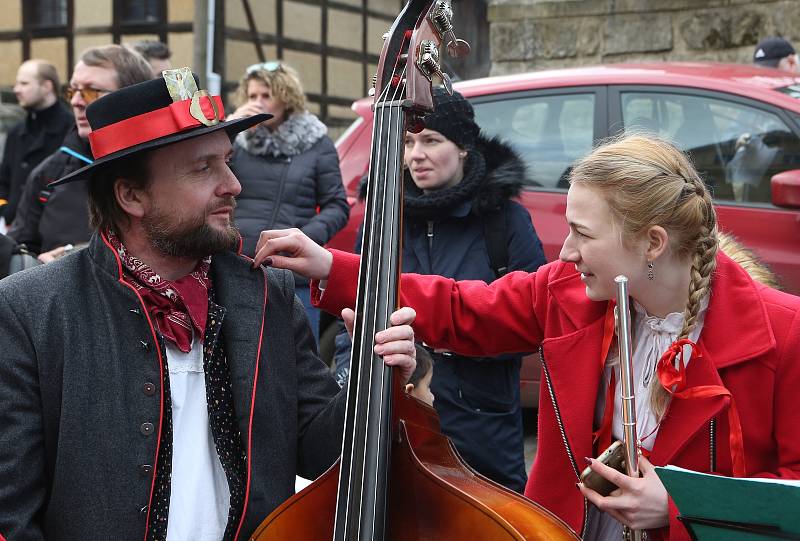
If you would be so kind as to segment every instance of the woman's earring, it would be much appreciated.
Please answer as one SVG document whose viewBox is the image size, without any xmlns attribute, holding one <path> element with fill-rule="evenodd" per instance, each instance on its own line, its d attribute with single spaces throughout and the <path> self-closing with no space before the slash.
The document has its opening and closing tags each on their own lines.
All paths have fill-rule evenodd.
<svg viewBox="0 0 800 541">
<path fill-rule="evenodd" d="M 654 272 L 653 270 L 654 266 L 653 262 L 649 261 L 648 261 L 647 265 L 648 269 L 648 273 L 647 276 L 650 281 L 654 280 Z"/>
</svg>

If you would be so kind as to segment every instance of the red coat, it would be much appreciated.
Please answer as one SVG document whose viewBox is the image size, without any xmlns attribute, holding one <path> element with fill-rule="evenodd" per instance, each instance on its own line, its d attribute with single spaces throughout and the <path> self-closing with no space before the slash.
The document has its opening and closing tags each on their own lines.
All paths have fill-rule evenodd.
<svg viewBox="0 0 800 541">
<path fill-rule="evenodd" d="M 606 303 L 588 300 L 585 289 L 573 265 L 554 261 L 534 273 L 514 272 L 488 285 L 478 281 L 455 281 L 435 276 L 403 275 L 401 286 L 401 306 L 412 306 L 418 313 L 414 327 L 418 337 L 432 345 L 475 356 L 530 351 L 541 345 L 545 365 L 554 400 L 544 386 L 539 399 L 538 448 L 525 495 L 557 514 L 579 533 L 585 524 L 585 502 L 575 484 L 585 456 L 592 456 L 591 433 L 601 373 L 600 354 Z M 800 389 L 800 298 L 765 287 L 753 281 L 742 268 L 720 252 L 712 285 L 712 294 L 698 345 L 703 358 L 693 358 L 686 371 L 688 386 L 723 385 L 733 394 L 741 421 L 747 476 L 800 479 L 800 402 L 795 395 Z M 706 473 L 710 467 L 709 420 L 717 418 L 717 474 L 732 475 L 728 420 L 729 397 L 674 399 L 661 425 L 649 460 L 656 465 L 672 464 Z M 358 257 L 333 250 L 334 262 L 324 297 L 315 289 L 315 299 L 323 309 L 336 313 L 354 302 L 358 269 Z M 670 500 L 670 526 L 650 538 L 689 539 L 688 534 L 676 518 L 677 511 Z M 556 418 L 556 403 L 571 453 L 567 451 Z"/>
</svg>

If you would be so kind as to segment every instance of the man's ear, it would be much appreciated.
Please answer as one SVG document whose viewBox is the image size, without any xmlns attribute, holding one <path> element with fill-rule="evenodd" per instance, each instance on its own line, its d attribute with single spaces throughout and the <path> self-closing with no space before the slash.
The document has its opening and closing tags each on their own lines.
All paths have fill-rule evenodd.
<svg viewBox="0 0 800 541">
<path fill-rule="evenodd" d="M 114 182 L 113 192 L 117 202 L 121 209 L 132 217 L 138 218 L 142 218 L 145 213 L 146 207 L 149 202 L 148 196 L 146 191 L 140 188 L 134 186 L 127 180 L 123 178 L 117 178 Z"/>
<path fill-rule="evenodd" d="M 410 383 L 407 383 L 404 388 L 406 393 L 408 394 L 412 392 L 413 391 L 415 387 L 414 384 Z"/>
<path fill-rule="evenodd" d="M 665 252 L 669 246 L 669 235 L 665 229 L 661 226 L 656 225 L 651 227 L 648 231 L 646 241 L 647 241 L 646 258 L 649 261 L 653 261 Z"/>
</svg>

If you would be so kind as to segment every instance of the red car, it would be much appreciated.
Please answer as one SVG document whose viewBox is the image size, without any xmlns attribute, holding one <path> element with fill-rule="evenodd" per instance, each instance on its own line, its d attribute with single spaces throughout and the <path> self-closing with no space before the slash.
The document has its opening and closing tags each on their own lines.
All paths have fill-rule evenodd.
<svg viewBox="0 0 800 541">
<path fill-rule="evenodd" d="M 721 228 L 731 233 L 760 256 L 778 276 L 785 290 L 800 295 L 800 78 L 786 72 L 751 66 L 702 63 L 654 63 L 610 65 L 548 71 L 467 81 L 454 85 L 474 105 L 477 122 L 486 134 L 499 136 L 511 143 L 529 164 L 530 182 L 520 199 L 531 215 L 549 261 L 556 259 L 568 229 L 565 219 L 567 178 L 572 162 L 588 153 L 600 140 L 630 128 L 660 135 L 687 151 L 714 194 Z M 357 202 L 358 182 L 368 169 L 372 124 L 371 99 L 362 99 L 352 105 L 359 117 L 337 142 L 345 188 L 352 207 L 349 225 L 329 242 L 329 246 L 352 251 L 356 231 L 363 218 L 363 206 Z M 538 395 L 539 368 L 534 361 L 523 364 L 523 403 L 533 407 Z"/>
</svg>

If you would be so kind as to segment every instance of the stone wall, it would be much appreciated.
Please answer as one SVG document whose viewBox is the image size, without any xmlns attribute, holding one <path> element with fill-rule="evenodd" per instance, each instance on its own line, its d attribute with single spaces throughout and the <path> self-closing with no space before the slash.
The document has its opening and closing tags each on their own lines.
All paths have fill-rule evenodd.
<svg viewBox="0 0 800 541">
<path fill-rule="evenodd" d="M 490 0 L 488 13 L 491 40 L 492 76 L 541 69 L 607 63 L 638 61 L 691 61 L 750 62 L 755 44 L 762 36 L 781 35 L 800 48 L 800 0 Z"/>
</svg>

